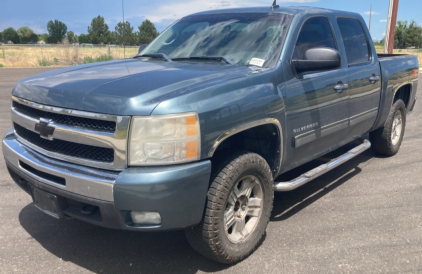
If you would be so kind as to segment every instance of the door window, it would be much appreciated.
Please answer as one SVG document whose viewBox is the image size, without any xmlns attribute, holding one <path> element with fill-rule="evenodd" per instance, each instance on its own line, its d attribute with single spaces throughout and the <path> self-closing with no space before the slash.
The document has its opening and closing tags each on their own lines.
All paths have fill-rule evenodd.
<svg viewBox="0 0 422 274">
<path fill-rule="evenodd" d="M 358 20 L 349 18 L 338 18 L 337 20 L 342 36 L 343 42 L 344 44 L 348 62 L 349 65 L 353 65 L 362 63 L 366 63 L 370 61 L 369 47 L 365 33 L 361 24 Z"/>
<path fill-rule="evenodd" d="M 304 60 L 305 53 L 308 49 L 325 47 L 329 48 L 336 49 L 334 37 L 332 31 L 331 25 L 326 17 L 315 17 L 308 19 L 302 27 L 296 43 L 293 58 L 294 59 Z"/>
</svg>

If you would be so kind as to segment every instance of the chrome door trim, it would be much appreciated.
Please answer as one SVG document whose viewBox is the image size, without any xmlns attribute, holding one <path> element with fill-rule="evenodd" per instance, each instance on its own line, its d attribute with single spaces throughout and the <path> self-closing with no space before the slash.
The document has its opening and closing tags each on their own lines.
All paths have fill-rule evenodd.
<svg viewBox="0 0 422 274">
<path fill-rule="evenodd" d="M 360 113 L 351 117 L 350 118 L 350 126 L 354 126 L 362 122 L 378 115 L 378 108 L 373 108 L 373 109 Z"/>
<path fill-rule="evenodd" d="M 316 134 L 319 130 L 320 134 L 320 137 L 324 137 L 337 132 L 340 131 L 345 130 L 348 128 L 349 124 L 349 119 L 347 118 L 342 120 L 341 120 L 324 126 L 318 129 L 315 129 L 296 136 L 294 136 L 294 147 L 297 148 L 316 140 L 317 138 Z"/>
<path fill-rule="evenodd" d="M 344 119 L 328 125 L 323 126 L 319 129 L 315 129 L 299 135 L 294 136 L 294 147 L 297 148 L 316 140 L 316 132 L 320 130 L 321 137 L 324 137 L 342 130 L 346 130 L 350 126 L 354 126 L 360 123 L 377 115 L 378 113 L 378 108 L 373 108 L 373 109 L 363 112 L 351 117 L 348 119 Z"/>
</svg>

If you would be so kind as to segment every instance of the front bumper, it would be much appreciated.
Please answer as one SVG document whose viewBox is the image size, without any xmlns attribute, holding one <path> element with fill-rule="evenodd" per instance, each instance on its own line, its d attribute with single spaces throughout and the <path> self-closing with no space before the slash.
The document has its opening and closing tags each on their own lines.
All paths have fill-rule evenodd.
<svg viewBox="0 0 422 274">
<path fill-rule="evenodd" d="M 71 217 L 105 227 L 130 230 L 166 230 L 181 229 L 198 224 L 202 218 L 209 182 L 211 170 L 211 162 L 207 161 L 173 166 L 128 168 L 120 172 L 102 170 L 73 164 L 57 160 L 44 156 L 19 142 L 12 129 L 6 135 L 2 144 L 3 152 L 10 175 L 18 185 L 31 195 L 33 187 L 58 196 L 61 215 L 67 217 Z M 161 216 L 161 225 L 135 225 L 130 218 L 130 211 L 146 211 L 159 212 Z M 96 211 L 92 214 L 84 214 L 81 209 L 88 205 L 94 206 Z"/>
</svg>

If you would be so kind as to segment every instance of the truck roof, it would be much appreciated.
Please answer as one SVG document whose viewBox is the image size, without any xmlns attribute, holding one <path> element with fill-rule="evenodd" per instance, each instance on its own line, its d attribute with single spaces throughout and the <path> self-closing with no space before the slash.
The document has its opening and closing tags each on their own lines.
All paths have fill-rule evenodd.
<svg viewBox="0 0 422 274">
<path fill-rule="evenodd" d="M 360 15 L 352 12 L 341 11 L 315 7 L 303 6 L 284 6 L 274 9 L 270 9 L 270 5 L 262 7 L 249 7 L 241 8 L 221 9 L 205 11 L 197 13 L 191 14 L 192 15 L 216 14 L 227 13 L 280 13 L 293 15 L 298 13 L 303 14 L 312 14 L 317 13 L 321 14 L 334 13 L 340 15 L 344 15 L 353 16 L 355 17 Z"/>
</svg>

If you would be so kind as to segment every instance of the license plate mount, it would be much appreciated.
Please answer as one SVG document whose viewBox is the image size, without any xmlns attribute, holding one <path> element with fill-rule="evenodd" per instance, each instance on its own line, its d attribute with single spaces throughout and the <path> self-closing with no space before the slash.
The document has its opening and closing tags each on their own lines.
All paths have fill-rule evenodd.
<svg viewBox="0 0 422 274">
<path fill-rule="evenodd" d="M 31 185 L 31 189 L 33 201 L 35 206 L 42 211 L 47 214 L 57 219 L 65 218 L 60 207 L 59 201 L 59 197 L 53 194 L 44 191 L 33 187 Z"/>
</svg>

